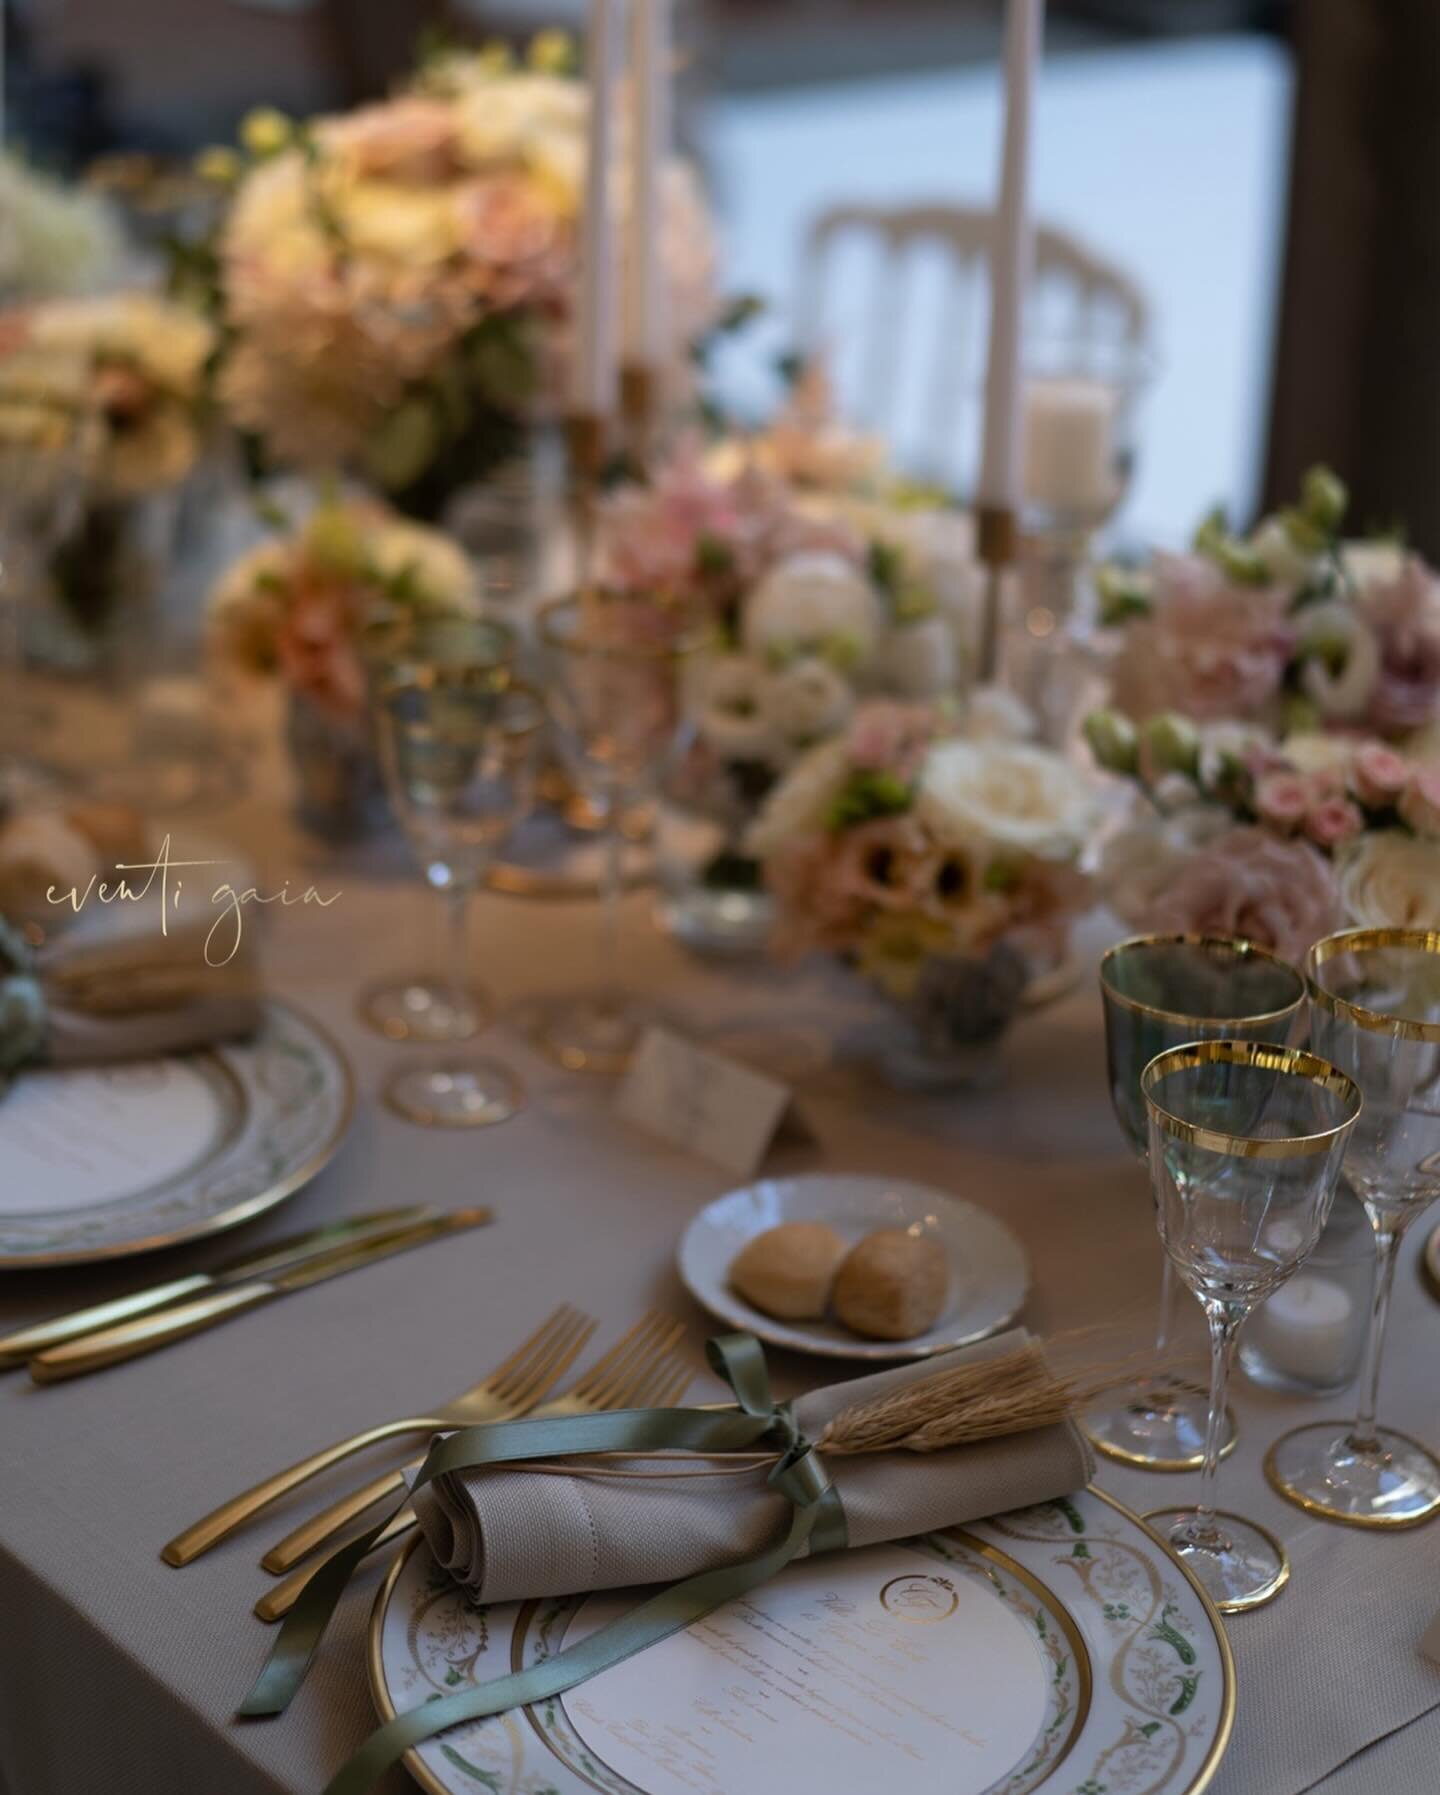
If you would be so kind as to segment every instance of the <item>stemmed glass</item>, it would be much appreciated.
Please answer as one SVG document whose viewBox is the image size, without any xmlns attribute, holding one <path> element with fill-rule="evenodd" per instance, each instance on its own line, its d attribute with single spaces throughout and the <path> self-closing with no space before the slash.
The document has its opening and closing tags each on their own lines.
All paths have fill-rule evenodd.
<svg viewBox="0 0 1440 1795">
<path fill-rule="evenodd" d="M 451 992 L 456 1014 L 467 1004 L 465 930 L 468 900 L 481 883 L 502 840 L 531 809 L 538 745 L 545 717 L 543 703 L 530 688 L 496 680 L 491 670 L 433 664 L 398 668 L 387 675 L 377 711 L 383 766 L 393 806 L 428 883 L 448 900 L 451 923 Z M 517 1077 L 498 1061 L 468 1057 L 400 1071 L 385 1088 L 386 1101 L 407 1119 L 427 1125 L 476 1126 L 502 1122 L 521 1108 L 525 1094 Z"/>
<path fill-rule="evenodd" d="M 539 1034 L 542 1045 L 568 1069 L 607 1073 L 623 1070 L 653 1012 L 625 990 L 619 959 L 619 907 L 623 881 L 623 816 L 630 807 L 656 790 L 681 742 L 687 711 L 683 687 L 686 668 L 707 640 L 708 631 L 647 600 L 590 591 L 547 606 L 540 615 L 540 634 L 549 664 L 547 694 L 562 753 L 570 770 L 604 823 L 601 962 L 605 974 L 601 989 L 571 1002 L 552 1015 Z"/>
<path fill-rule="evenodd" d="M 408 675 L 418 677 L 429 667 L 480 687 L 492 685 L 498 689 L 508 682 L 516 651 L 515 633 L 505 625 L 485 617 L 417 616 L 410 608 L 398 605 L 375 605 L 360 630 L 359 645 L 370 712 L 378 740 L 381 733 L 381 704 L 388 683 Z M 491 1014 L 488 999 L 470 984 L 416 975 L 389 978 L 363 992 L 359 1006 L 362 1019 L 389 1039 L 432 1043 L 468 1039 L 477 1033 Z M 452 938 L 463 926 L 464 895 L 451 898 L 449 927 Z M 453 941 L 445 962 L 453 973 L 456 953 Z"/>
<path fill-rule="evenodd" d="M 1346 1174 L 1374 1229 L 1377 1259 L 1368 1361 L 1355 1423 L 1322 1420 L 1282 1436 L 1267 1453 L 1265 1471 L 1275 1489 L 1309 1513 L 1366 1528 L 1413 1526 L 1440 1511 L 1440 1461 L 1423 1445 L 1375 1422 L 1385 1333 L 1398 1250 L 1407 1228 L 1440 1193 L 1440 933 L 1395 928 L 1349 930 L 1328 937 L 1312 947 L 1308 962 L 1313 1044 L 1352 1076 L 1364 1094 L 1365 1110 L 1351 1143 Z"/>
<path fill-rule="evenodd" d="M 1115 945 L 1102 959 L 1100 972 L 1112 1106 L 1126 1139 L 1143 1164 L 1148 1152 L 1148 1123 L 1140 1076 L 1148 1063 L 1163 1050 L 1193 1041 L 1233 1039 L 1287 1043 L 1305 1000 L 1305 981 L 1298 970 L 1268 951 L 1245 941 L 1182 935 L 1135 938 Z M 1157 1375 L 1119 1388 L 1083 1415 L 1082 1426 L 1098 1450 L 1125 1463 L 1153 1470 L 1179 1471 L 1198 1468 L 1203 1461 L 1208 1412 L 1201 1392 L 1172 1378 Z M 1161 1362 L 1170 1349 L 1175 1334 L 1175 1277 L 1165 1258 L 1155 1352 Z M 1221 1454 L 1234 1449 L 1234 1424 L 1225 1416 Z"/>
<path fill-rule="evenodd" d="M 1209 1324 L 1212 1367 L 1208 1426 L 1200 1492 L 1195 1507 L 1160 1510 L 1145 1517 L 1166 1530 L 1170 1544 L 1225 1613 L 1257 1607 L 1276 1595 L 1290 1574 L 1285 1550 L 1267 1530 L 1236 1514 L 1216 1511 L 1215 1494 L 1228 1378 L 1236 1335 L 1249 1312 L 1278 1288 L 1312 1252 L 1328 1216 L 1349 1137 L 1363 1106 L 1359 1089 L 1343 1072 L 1311 1052 L 1257 1043 L 1222 1040 L 1175 1047 L 1152 1060 L 1141 1076 L 1150 1134 L 1149 1163 L 1162 1242 L 1179 1275 L 1199 1299 Z"/>
</svg>

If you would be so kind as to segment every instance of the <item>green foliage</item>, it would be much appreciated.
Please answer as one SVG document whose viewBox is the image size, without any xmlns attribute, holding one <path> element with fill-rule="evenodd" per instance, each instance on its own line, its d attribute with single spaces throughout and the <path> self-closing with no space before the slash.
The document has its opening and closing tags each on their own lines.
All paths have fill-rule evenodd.
<svg viewBox="0 0 1440 1795">
<path fill-rule="evenodd" d="M 826 817 L 826 827 L 833 832 L 839 832 L 879 818 L 901 814 L 909 809 L 912 798 L 912 788 L 894 774 L 883 771 L 856 771 L 834 801 Z"/>
</svg>

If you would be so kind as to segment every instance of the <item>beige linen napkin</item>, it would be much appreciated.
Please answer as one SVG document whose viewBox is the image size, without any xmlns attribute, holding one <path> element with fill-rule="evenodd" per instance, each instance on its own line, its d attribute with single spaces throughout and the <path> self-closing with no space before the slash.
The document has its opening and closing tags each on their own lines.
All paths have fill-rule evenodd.
<svg viewBox="0 0 1440 1795">
<path fill-rule="evenodd" d="M 204 954 L 205 927 L 171 926 L 166 934 L 146 929 L 71 946 L 62 939 L 40 951 L 37 968 L 45 1003 L 45 1063 L 57 1066 L 111 1063 L 180 1053 L 248 1035 L 259 1025 L 261 1010 L 254 958 L 242 948 L 227 966 L 209 966 Z"/>
<path fill-rule="evenodd" d="M 612 1460 L 577 1458 L 447 1475 L 416 1493 L 415 1509 L 434 1556 L 477 1602 L 499 1602 L 674 1580 L 748 1558 L 780 1541 L 789 1523 L 790 1503 L 765 1485 L 769 1463 L 749 1455 L 738 1470 L 723 1458 L 668 1453 Z M 1093 1468 L 1090 1450 L 1069 1422 L 927 1454 L 902 1451 L 826 1458 L 827 1467 L 842 1500 L 851 1547 L 861 1547 L 942 1528 L 1056 1497 L 1086 1484 Z M 894 1392 L 935 1372 L 941 1364 L 980 1360 L 1011 1350 L 1028 1336 L 1019 1329 L 970 1348 L 810 1392 L 793 1405 L 800 1428 L 812 1440 L 842 1408 Z"/>
</svg>

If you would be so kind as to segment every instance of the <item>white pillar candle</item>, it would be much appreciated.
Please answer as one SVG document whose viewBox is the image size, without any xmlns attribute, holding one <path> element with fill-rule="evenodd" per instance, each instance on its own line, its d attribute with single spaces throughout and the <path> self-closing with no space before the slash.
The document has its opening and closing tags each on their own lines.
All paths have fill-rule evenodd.
<svg viewBox="0 0 1440 1795">
<path fill-rule="evenodd" d="M 1116 390 L 1102 381 L 1080 378 L 1047 378 L 1028 381 L 1024 389 L 1023 426 L 1023 492 L 1026 503 L 1058 513 L 1094 513 L 1106 511 L 1118 497 L 1115 457 Z"/>
<path fill-rule="evenodd" d="M 982 506 L 1013 511 L 1019 503 L 1021 464 L 1020 370 L 1023 311 L 1033 256 L 1033 230 L 1029 206 L 1030 124 L 1034 86 L 1043 28 L 1043 0 L 1008 0 L 1005 45 L 1005 122 L 999 200 L 995 219 L 991 267 L 991 312 L 984 412 L 984 432 L 978 498 Z"/>
<path fill-rule="evenodd" d="M 628 211 L 622 295 L 622 337 L 624 361 L 631 366 L 656 369 L 665 363 L 666 312 L 661 220 L 663 172 L 670 148 L 670 0 L 631 0 L 630 73 L 632 96 Z"/>
<path fill-rule="evenodd" d="M 616 82 L 620 59 L 621 0 L 590 0 L 587 56 L 589 107 L 584 205 L 582 217 L 575 335 L 571 387 L 571 409 L 577 415 L 606 417 L 613 411 L 615 392 L 615 234 L 613 229 L 611 172 Z"/>
<path fill-rule="evenodd" d="M 1356 1322 L 1354 1304 L 1348 1291 L 1330 1278 L 1302 1270 L 1272 1294 L 1260 1308 L 1250 1324 L 1252 1343 L 1272 1369 L 1301 1383 L 1340 1383 L 1349 1376 L 1352 1358 L 1352 1337 Z"/>
</svg>

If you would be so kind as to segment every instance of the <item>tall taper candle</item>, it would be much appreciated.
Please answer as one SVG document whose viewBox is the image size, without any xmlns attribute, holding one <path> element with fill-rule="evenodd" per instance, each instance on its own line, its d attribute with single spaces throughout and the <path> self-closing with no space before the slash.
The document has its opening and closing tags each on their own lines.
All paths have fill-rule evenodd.
<svg viewBox="0 0 1440 1795">
<path fill-rule="evenodd" d="M 670 22 L 671 0 L 631 0 L 630 31 L 630 76 L 633 100 L 626 244 L 622 293 L 622 338 L 624 363 L 634 368 L 656 369 L 665 361 L 666 297 L 661 250 L 661 181 L 670 146 L 671 35 Z"/>
<path fill-rule="evenodd" d="M 996 213 L 991 264 L 991 320 L 985 395 L 983 451 L 978 497 L 982 506 L 1013 510 L 1019 502 L 1021 474 L 1021 341 L 1024 301 L 1029 284 L 1033 253 L 1033 233 L 1029 204 L 1030 114 L 1043 27 L 1043 0 L 1008 0 L 1005 43 L 1005 122 L 999 199 Z"/>
<path fill-rule="evenodd" d="M 589 111 L 585 196 L 581 231 L 579 284 L 571 390 L 571 412 L 577 416 L 606 417 L 614 410 L 616 373 L 615 240 L 611 203 L 611 170 L 623 0 L 590 0 L 587 52 Z"/>
</svg>

